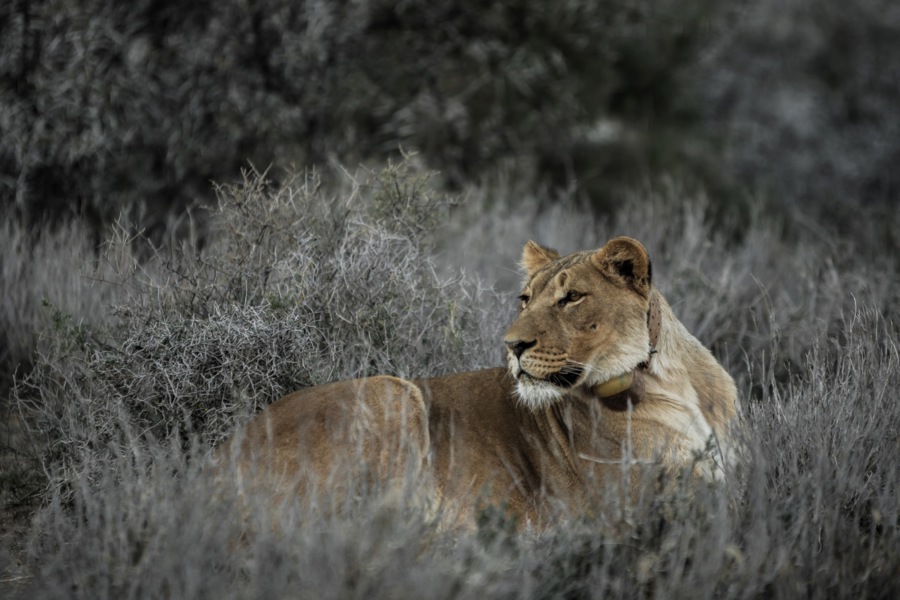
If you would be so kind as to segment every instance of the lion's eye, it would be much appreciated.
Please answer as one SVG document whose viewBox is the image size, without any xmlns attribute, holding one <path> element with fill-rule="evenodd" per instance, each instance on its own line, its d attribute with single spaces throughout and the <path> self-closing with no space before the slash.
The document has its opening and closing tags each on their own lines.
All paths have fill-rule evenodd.
<svg viewBox="0 0 900 600">
<path fill-rule="evenodd" d="M 561 307 L 567 304 L 575 302 L 581 299 L 584 295 L 584 294 L 573 290 L 568 292 L 565 296 L 558 301 L 558 305 Z"/>
<path fill-rule="evenodd" d="M 518 296 L 518 299 L 520 303 L 520 309 L 524 309 L 525 307 L 528 303 L 530 299 L 530 296 L 526 294 L 522 294 Z"/>
</svg>

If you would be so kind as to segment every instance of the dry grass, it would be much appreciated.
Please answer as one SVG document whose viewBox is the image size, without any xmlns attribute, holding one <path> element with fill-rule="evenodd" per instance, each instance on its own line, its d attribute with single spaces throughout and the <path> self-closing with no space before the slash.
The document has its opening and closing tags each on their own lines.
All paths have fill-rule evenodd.
<svg viewBox="0 0 900 600">
<path fill-rule="evenodd" d="M 30 377 L 18 383 L 17 400 L 28 416 L 49 486 L 27 541 L 23 564 L 6 578 L 25 576 L 7 589 L 26 597 L 56 598 L 407 597 L 591 598 L 596 597 L 893 597 L 900 589 L 900 503 L 898 499 L 900 424 L 900 329 L 888 309 L 900 294 L 896 256 L 875 256 L 867 241 L 821 236 L 821 224 L 795 226 L 755 213 L 738 239 L 711 226 L 702 197 L 684 200 L 677 187 L 648 192 L 611 220 L 597 221 L 564 198 L 550 208 L 508 187 L 472 189 L 469 209 L 454 209 L 407 163 L 373 175 L 321 179 L 304 173 L 283 186 L 267 187 L 254 174 L 242 185 L 220 190 L 210 241 L 201 251 L 188 244 L 137 262 L 125 237 L 109 245 L 104 277 L 123 299 L 105 324 L 63 319 L 51 323 Z M 213 487 L 206 458 L 212 444 L 238 421 L 286 391 L 300 386 L 375 372 L 427 375 L 501 363 L 500 333 L 512 316 L 515 258 L 529 236 L 566 251 L 599 245 L 613 234 L 634 234 L 649 246 L 659 285 L 684 323 L 712 348 L 737 379 L 743 396 L 749 460 L 722 486 L 652 496 L 586 521 L 567 522 L 543 533 L 514 534 L 503 515 L 486 513 L 474 534 L 445 534 L 413 507 L 362 494 L 355 508 L 339 516 L 311 512 L 299 503 L 272 514 L 265 498 L 251 498 L 249 522 L 227 490 Z M 482 290 L 469 271 L 499 285 L 495 291 Z"/>
</svg>

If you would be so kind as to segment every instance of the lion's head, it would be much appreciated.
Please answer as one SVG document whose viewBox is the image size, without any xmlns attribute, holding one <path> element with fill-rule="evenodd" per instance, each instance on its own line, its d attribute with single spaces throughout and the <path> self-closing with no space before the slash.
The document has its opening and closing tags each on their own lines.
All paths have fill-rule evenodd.
<svg viewBox="0 0 900 600">
<path fill-rule="evenodd" d="M 524 248 L 522 263 L 528 277 L 520 297 L 520 312 L 505 336 L 510 371 L 517 383 L 517 392 L 522 402 L 534 409 L 549 405 L 570 393 L 604 386 L 624 389 L 628 387 L 636 368 L 647 361 L 651 351 L 648 318 L 653 291 L 651 284 L 651 264 L 645 248 L 638 241 L 625 237 L 617 237 L 598 250 L 579 252 L 562 257 L 555 251 L 529 241 Z"/>
</svg>

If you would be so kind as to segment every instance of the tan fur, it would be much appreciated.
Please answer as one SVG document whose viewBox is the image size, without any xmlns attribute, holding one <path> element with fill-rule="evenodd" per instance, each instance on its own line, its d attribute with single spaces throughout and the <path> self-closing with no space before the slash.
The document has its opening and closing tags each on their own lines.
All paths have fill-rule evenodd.
<svg viewBox="0 0 900 600">
<path fill-rule="evenodd" d="M 608 406 L 590 390 L 635 369 L 649 358 L 648 306 L 651 295 L 660 293 L 652 286 L 650 260 L 642 245 L 629 238 L 615 238 L 600 250 L 563 256 L 531 242 L 524 249 L 522 263 L 527 273 L 520 313 L 505 335 L 510 366 L 412 381 L 383 376 L 316 386 L 285 396 L 257 416 L 219 455 L 233 458 L 243 485 L 266 486 L 278 497 L 311 493 L 310 486 L 342 494 L 340 474 L 388 484 L 416 479 L 448 525 L 472 524 L 480 508 L 489 504 L 503 505 L 524 523 L 541 526 L 557 511 L 582 512 L 628 472 L 633 486 L 644 466 L 691 467 L 700 476 L 714 478 L 731 451 L 728 442 L 738 406 L 734 382 L 704 347 L 679 322 L 664 299 L 659 298 L 661 320 L 658 349 L 640 376 L 646 389 L 642 400 L 632 407 Z"/>
</svg>

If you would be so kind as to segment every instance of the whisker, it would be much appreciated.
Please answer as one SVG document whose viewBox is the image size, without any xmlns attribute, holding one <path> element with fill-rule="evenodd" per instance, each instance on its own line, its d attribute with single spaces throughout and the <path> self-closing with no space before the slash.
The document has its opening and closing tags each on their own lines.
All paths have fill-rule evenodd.
<svg viewBox="0 0 900 600">
<path fill-rule="evenodd" d="M 590 373 L 597 370 L 595 366 L 589 363 L 585 363 L 569 359 L 565 368 L 569 368 L 570 365 L 580 369 L 586 373 Z"/>
</svg>

